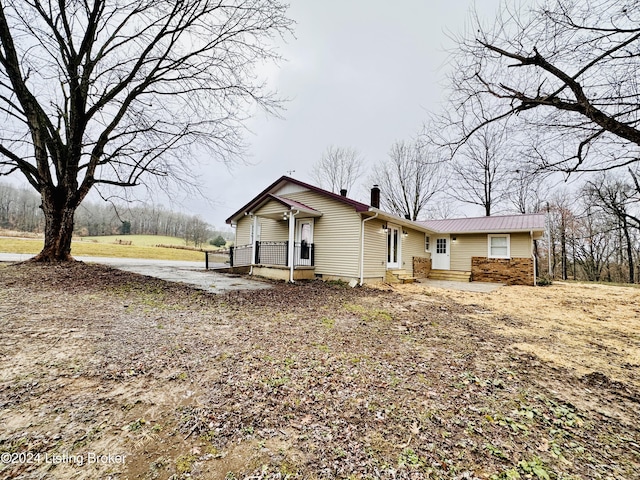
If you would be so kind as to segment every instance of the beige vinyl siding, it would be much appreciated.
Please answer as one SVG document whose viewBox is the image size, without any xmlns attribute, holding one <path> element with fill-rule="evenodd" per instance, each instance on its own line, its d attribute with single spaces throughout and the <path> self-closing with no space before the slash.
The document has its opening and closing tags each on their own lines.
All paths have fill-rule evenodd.
<svg viewBox="0 0 640 480">
<path fill-rule="evenodd" d="M 488 257 L 488 234 L 451 234 L 451 262 L 450 269 L 455 270 L 470 271 L 471 267 L 471 259 L 473 256 L 484 257 Z M 527 258 L 531 256 L 531 242 L 529 233 L 514 233 L 510 234 L 510 256 L 513 258 Z M 456 239 L 455 243 L 453 240 L 454 236 Z"/>
<path fill-rule="evenodd" d="M 430 257 L 429 253 L 425 252 L 424 248 L 425 244 L 425 235 L 424 233 L 406 228 L 403 229 L 409 234 L 405 237 L 403 237 L 402 252 L 403 268 L 413 276 L 413 257 Z"/>
<path fill-rule="evenodd" d="M 260 241 L 284 241 L 288 240 L 288 223 L 284 221 L 279 221 L 272 219 L 258 217 L 257 221 L 260 225 Z M 253 219 L 251 216 L 245 216 L 239 220 L 236 229 L 236 246 L 248 245 L 250 242 L 250 232 Z"/>
<path fill-rule="evenodd" d="M 254 213 L 258 217 L 258 221 L 260 225 L 260 241 L 288 241 L 288 221 L 284 221 L 281 216 L 288 208 L 279 202 L 271 200 L 264 205 Z M 270 218 L 265 218 L 265 215 L 277 215 L 278 219 Z"/>
<path fill-rule="evenodd" d="M 531 243 L 531 238 L 530 233 L 527 232 L 523 233 L 514 233 L 510 235 L 510 256 L 513 258 L 529 258 L 532 256 Z"/>
<path fill-rule="evenodd" d="M 288 241 L 288 221 L 276 220 L 269 218 L 259 218 L 260 226 L 260 241 Z"/>
<path fill-rule="evenodd" d="M 354 278 L 359 278 L 359 254 L 361 221 L 359 215 L 352 206 L 346 205 L 312 191 L 289 193 L 286 197 L 309 206 L 321 212 L 322 216 L 315 219 L 314 227 L 315 261 L 315 274 L 330 275 Z"/>
<path fill-rule="evenodd" d="M 471 257 L 476 256 L 487 257 L 487 234 L 452 234 L 450 237 L 451 250 L 450 259 L 450 270 L 471 271 Z"/>
<path fill-rule="evenodd" d="M 250 232 L 251 224 L 253 220 L 250 216 L 245 216 L 240 219 L 237 223 L 236 229 L 235 244 L 237 246 L 248 245 L 250 242 Z"/>
<path fill-rule="evenodd" d="M 365 222 L 365 238 L 364 261 L 364 278 L 384 278 L 386 270 L 387 252 L 386 242 L 387 238 L 386 233 L 382 230 L 384 222 L 376 219 Z"/>
<path fill-rule="evenodd" d="M 281 203 L 273 200 L 271 200 L 265 204 L 258 210 L 254 212 L 257 216 L 276 215 L 283 215 L 284 212 L 289 210 L 289 208 Z"/>
</svg>

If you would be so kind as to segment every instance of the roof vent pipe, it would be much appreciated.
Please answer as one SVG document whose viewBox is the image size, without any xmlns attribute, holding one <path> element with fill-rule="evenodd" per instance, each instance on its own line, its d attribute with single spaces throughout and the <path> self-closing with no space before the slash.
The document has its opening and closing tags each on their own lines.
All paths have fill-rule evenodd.
<svg viewBox="0 0 640 480">
<path fill-rule="evenodd" d="M 378 185 L 377 184 L 372 186 L 371 193 L 371 200 L 370 205 L 375 208 L 380 208 L 380 189 Z"/>
<path fill-rule="evenodd" d="M 347 195 L 347 191 L 346 189 L 342 189 L 340 190 L 340 194 L 342 197 L 346 197 Z"/>
</svg>

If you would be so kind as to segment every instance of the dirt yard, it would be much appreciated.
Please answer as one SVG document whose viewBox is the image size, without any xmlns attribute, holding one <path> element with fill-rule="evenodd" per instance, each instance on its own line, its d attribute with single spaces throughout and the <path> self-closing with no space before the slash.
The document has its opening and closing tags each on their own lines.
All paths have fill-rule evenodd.
<svg viewBox="0 0 640 480">
<path fill-rule="evenodd" d="M 410 286 L 355 289 L 315 282 L 292 285 L 280 283 L 269 290 L 215 295 L 129 273 L 80 263 L 68 266 L 0 265 L 0 478 L 225 479 L 421 479 L 425 478 L 484 479 L 639 479 L 640 463 L 640 289 L 584 285 L 553 285 L 549 287 L 505 287 L 489 295 Z"/>
</svg>

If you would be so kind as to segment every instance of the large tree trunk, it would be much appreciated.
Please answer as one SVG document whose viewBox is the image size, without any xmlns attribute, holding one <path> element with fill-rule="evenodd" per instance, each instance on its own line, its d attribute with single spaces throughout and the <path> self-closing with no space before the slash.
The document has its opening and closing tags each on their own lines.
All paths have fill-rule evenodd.
<svg viewBox="0 0 640 480">
<path fill-rule="evenodd" d="M 31 260 L 35 262 L 56 262 L 73 261 L 71 254 L 71 243 L 74 224 L 74 216 L 77 205 L 73 202 L 56 193 L 50 194 L 42 194 L 42 207 L 45 217 L 45 240 L 44 247 L 41 252 Z"/>
</svg>

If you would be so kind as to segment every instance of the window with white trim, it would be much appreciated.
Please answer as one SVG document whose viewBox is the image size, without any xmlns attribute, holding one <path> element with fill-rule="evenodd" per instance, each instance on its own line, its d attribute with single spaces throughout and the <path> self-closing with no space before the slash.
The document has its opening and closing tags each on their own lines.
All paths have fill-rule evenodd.
<svg viewBox="0 0 640 480">
<path fill-rule="evenodd" d="M 488 234 L 488 258 L 510 258 L 510 234 Z"/>
<path fill-rule="evenodd" d="M 426 252 L 430 251 L 430 237 L 429 235 L 425 235 L 425 250 Z"/>
<path fill-rule="evenodd" d="M 436 254 L 447 254 L 447 238 L 437 238 L 436 241 Z"/>
</svg>

